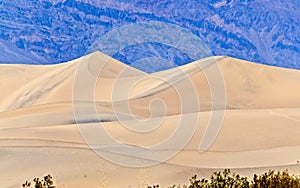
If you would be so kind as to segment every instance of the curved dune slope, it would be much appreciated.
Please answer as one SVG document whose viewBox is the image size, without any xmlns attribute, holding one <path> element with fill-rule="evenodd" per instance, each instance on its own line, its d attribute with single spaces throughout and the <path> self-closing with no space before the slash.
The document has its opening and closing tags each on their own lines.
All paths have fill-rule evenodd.
<svg viewBox="0 0 300 188">
<path fill-rule="evenodd" d="M 133 187 L 144 187 L 148 184 L 158 183 L 165 187 L 177 183 L 186 183 L 187 178 L 197 172 L 207 175 L 211 169 L 222 168 L 235 168 L 250 176 L 254 169 L 277 168 L 288 165 L 295 172 L 300 172 L 300 167 L 296 164 L 300 159 L 300 71 L 267 66 L 227 57 L 211 57 L 199 60 L 180 67 L 151 74 L 147 74 L 126 65 L 100 52 L 95 53 L 64 64 L 43 66 L 23 65 L 0 65 L 0 188 L 19 187 L 23 180 L 51 172 L 57 180 L 58 187 L 118 187 L 122 186 Z M 160 164 L 151 167 L 133 168 L 112 163 L 112 161 L 130 161 L 136 164 L 150 164 L 158 162 Z M 213 141 L 205 151 L 200 152 L 200 144 L 205 141 L 205 134 Z M 162 144 L 173 137 L 174 141 L 170 145 Z M 90 146 L 95 147 L 102 157 L 91 150 Z M 211 133 L 208 127 L 216 127 Z M 160 156 L 171 155 L 166 159 Z M 109 139 L 114 137 L 115 143 Z"/>
</svg>

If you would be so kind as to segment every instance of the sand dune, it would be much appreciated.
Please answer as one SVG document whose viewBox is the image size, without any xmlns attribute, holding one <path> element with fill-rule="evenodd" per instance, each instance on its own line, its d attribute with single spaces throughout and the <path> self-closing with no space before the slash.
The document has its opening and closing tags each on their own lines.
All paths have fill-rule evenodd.
<svg viewBox="0 0 300 188">
<path fill-rule="evenodd" d="M 59 187 L 144 187 L 148 184 L 158 183 L 165 186 L 175 183 L 187 183 L 188 177 L 197 172 L 207 176 L 213 169 L 233 168 L 245 175 L 268 168 L 288 168 L 299 174 L 300 168 L 297 163 L 300 159 L 300 84 L 300 71 L 266 66 L 227 57 L 210 57 L 176 68 L 151 74 L 147 74 L 126 65 L 100 52 L 96 52 L 89 55 L 67 63 L 43 66 L 21 65 L 0 65 L 0 98 L 0 187 L 20 187 L 22 181 L 49 173 L 53 173 Z M 206 151 L 200 152 L 200 143 L 205 142 L 206 135 L 210 143 Z M 129 164 L 145 166 L 138 169 L 121 165 Z M 96 149 L 98 156 L 90 147 Z M 211 136 L 209 132 L 216 134 Z M 215 128 L 210 130 L 209 126 Z"/>
</svg>

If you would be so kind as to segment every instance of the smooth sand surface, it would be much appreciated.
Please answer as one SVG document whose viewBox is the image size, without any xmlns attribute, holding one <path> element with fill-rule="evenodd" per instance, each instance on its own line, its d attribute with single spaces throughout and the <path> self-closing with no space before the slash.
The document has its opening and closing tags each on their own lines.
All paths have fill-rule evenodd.
<svg viewBox="0 0 300 188">
<path fill-rule="evenodd" d="M 288 168 L 292 173 L 300 173 L 300 77 L 300 71 L 267 66 L 227 57 L 210 57 L 176 68 L 151 74 L 141 72 L 99 52 L 89 55 L 67 63 L 43 66 L 23 65 L 0 65 L 0 188 L 18 187 L 26 180 L 52 173 L 58 187 L 145 187 L 149 184 L 159 184 L 164 187 L 174 184 L 185 184 L 192 175 L 209 176 L 212 171 L 230 167 L 242 175 L 250 176 L 271 169 L 279 170 Z M 200 146 L 204 141 L 210 126 L 221 128 L 216 131 L 212 131 L 215 137 L 206 150 L 200 152 Z M 89 147 L 96 148 L 96 152 Z"/>
</svg>

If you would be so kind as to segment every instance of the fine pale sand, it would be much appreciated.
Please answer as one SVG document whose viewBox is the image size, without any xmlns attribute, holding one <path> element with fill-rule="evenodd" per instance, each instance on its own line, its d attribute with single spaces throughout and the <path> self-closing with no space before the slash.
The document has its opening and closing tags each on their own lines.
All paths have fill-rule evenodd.
<svg viewBox="0 0 300 188">
<path fill-rule="evenodd" d="M 300 71 L 267 66 L 227 57 L 210 57 L 176 68 L 151 74 L 141 72 L 99 52 L 89 55 L 67 63 L 43 66 L 25 65 L 0 65 L 0 188 L 18 187 L 26 180 L 30 180 L 34 177 L 52 174 L 58 187 L 145 187 L 149 184 L 159 184 L 164 187 L 174 184 L 186 184 L 192 175 L 208 176 L 212 171 L 229 168 L 243 175 L 250 176 L 254 173 L 260 173 L 269 169 L 279 170 L 288 168 L 292 173 L 300 173 L 300 77 Z M 209 146 L 201 150 L 201 143 Z M 214 127 L 213 131 L 208 127 Z"/>
</svg>

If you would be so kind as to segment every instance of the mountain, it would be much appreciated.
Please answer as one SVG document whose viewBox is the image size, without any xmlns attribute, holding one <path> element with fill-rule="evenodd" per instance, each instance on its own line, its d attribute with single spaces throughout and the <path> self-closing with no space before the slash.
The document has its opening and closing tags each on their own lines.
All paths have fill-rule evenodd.
<svg viewBox="0 0 300 188">
<path fill-rule="evenodd" d="M 12 44 L 6 41 L 0 39 L 0 50 L 1 56 L 0 63 L 3 64 L 49 64 L 49 63 L 46 59 L 39 56 L 33 52 L 27 51 L 23 49 L 20 49 L 16 47 Z"/>
<path fill-rule="evenodd" d="M 211 52 L 209 56 L 214 55 L 224 55 L 269 65 L 299 69 L 300 51 L 300 28 L 300 17 L 299 12 L 300 2 L 291 0 L 286 1 L 280 0 L 212 0 L 204 2 L 193 0 L 188 2 L 178 1 L 141 1 L 133 0 L 129 2 L 120 0 L 105 1 L 75 0 L 58 0 L 18 1 L 12 0 L 0 2 L 0 39 L 13 44 L 15 47 L 30 53 L 34 53 L 52 63 L 60 63 L 74 59 L 86 54 L 96 41 L 112 31 L 134 23 L 154 21 L 180 26 L 200 38 Z M 136 43 L 109 55 L 127 64 L 132 64 L 137 68 L 149 72 L 159 71 L 182 65 L 197 60 L 181 51 L 176 47 L 158 43 L 152 42 Z M 0 63 L 12 62 L 13 58 L 5 60 Z M 101 51 L 106 46 L 100 46 L 100 49 L 91 49 Z M 29 63 L 25 59 L 23 63 Z M 41 60 L 41 64 L 47 63 Z"/>
</svg>

